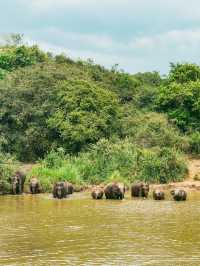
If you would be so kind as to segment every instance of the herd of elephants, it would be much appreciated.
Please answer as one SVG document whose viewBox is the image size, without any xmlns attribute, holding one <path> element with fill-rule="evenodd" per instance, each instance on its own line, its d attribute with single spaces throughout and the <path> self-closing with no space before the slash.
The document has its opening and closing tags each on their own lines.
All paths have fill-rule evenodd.
<svg viewBox="0 0 200 266">
<path fill-rule="evenodd" d="M 114 182 L 104 186 L 106 187 L 100 186 L 96 186 L 92 187 L 92 191 L 91 194 L 92 198 L 97 200 L 102 199 L 104 195 L 106 199 L 116 199 L 123 200 L 125 193 L 128 188 L 122 183 Z M 54 198 L 60 199 L 65 198 L 70 194 L 74 193 L 74 188 L 72 184 L 68 182 L 65 181 L 61 182 L 56 182 L 53 187 L 52 193 Z M 17 171 L 14 176 L 10 178 L 11 184 L 11 193 L 16 195 L 17 194 L 22 194 L 24 189 L 24 185 L 26 176 L 21 172 Z M 140 197 L 147 198 L 149 193 L 149 184 L 141 182 L 131 184 L 131 197 Z M 41 185 L 36 177 L 32 177 L 29 182 L 30 193 L 35 194 L 41 193 L 42 191 Z M 185 201 L 187 197 L 186 191 L 180 188 L 178 188 L 171 191 L 172 198 L 176 201 Z M 165 195 L 164 191 L 156 188 L 153 192 L 153 200 L 165 200 Z"/>
</svg>

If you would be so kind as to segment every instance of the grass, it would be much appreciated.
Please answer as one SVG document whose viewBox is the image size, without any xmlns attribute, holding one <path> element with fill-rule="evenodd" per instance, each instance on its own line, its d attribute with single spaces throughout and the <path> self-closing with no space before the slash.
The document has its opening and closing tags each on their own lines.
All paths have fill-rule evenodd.
<svg viewBox="0 0 200 266">
<path fill-rule="evenodd" d="M 122 140 L 117 140 L 113 142 L 102 138 L 96 145 L 92 145 L 90 149 L 86 152 L 81 153 L 77 156 L 65 156 L 63 151 L 53 151 L 30 172 L 28 176 L 36 176 L 40 181 L 44 191 L 51 191 L 53 184 L 57 181 L 68 181 L 74 184 L 79 185 L 93 184 L 108 183 L 115 180 L 129 184 L 137 180 L 137 181 L 142 180 L 151 183 L 164 183 L 182 181 L 187 173 L 187 167 L 186 160 L 183 154 L 174 148 L 155 148 L 147 149 L 138 147 L 128 139 Z"/>
</svg>

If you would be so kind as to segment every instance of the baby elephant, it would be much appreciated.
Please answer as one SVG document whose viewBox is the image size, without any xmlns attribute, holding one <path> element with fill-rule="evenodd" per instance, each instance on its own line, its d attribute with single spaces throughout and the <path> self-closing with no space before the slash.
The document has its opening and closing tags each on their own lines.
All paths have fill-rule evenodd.
<svg viewBox="0 0 200 266">
<path fill-rule="evenodd" d="M 102 188 L 97 186 L 98 187 L 94 187 L 92 190 L 91 194 L 92 198 L 98 200 L 98 199 L 102 199 L 103 197 L 104 192 Z"/>
<path fill-rule="evenodd" d="M 104 191 L 106 199 L 121 199 L 121 201 L 124 197 L 125 192 L 125 188 L 124 184 L 115 182 L 110 184 L 109 184 L 105 187 Z"/>
<path fill-rule="evenodd" d="M 145 184 L 147 183 L 139 182 L 141 183 L 136 183 L 131 186 L 131 196 L 134 197 L 143 197 L 147 198 L 148 197 L 149 189 L 149 184 Z"/>
<path fill-rule="evenodd" d="M 22 173 L 18 171 L 17 171 L 13 177 L 11 177 L 11 190 L 12 194 L 16 195 L 17 194 L 22 194 L 23 192 L 25 180 L 25 175 Z"/>
<path fill-rule="evenodd" d="M 181 189 L 176 189 L 174 190 L 173 190 L 170 192 L 173 197 L 174 200 L 177 201 L 185 201 L 187 197 L 187 194 L 185 190 Z"/>
<path fill-rule="evenodd" d="M 164 200 L 165 198 L 165 196 L 164 191 L 157 189 L 153 191 L 153 199 L 156 200 Z"/>
<path fill-rule="evenodd" d="M 41 193 L 42 190 L 39 182 L 37 178 L 36 177 L 32 177 L 30 181 L 30 182 L 29 186 L 31 194 L 36 194 Z"/>
</svg>

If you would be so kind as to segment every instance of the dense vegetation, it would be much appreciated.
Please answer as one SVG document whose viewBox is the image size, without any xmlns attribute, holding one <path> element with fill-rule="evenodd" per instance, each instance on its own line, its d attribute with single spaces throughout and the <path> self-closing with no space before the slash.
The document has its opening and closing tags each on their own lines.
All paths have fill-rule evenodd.
<svg viewBox="0 0 200 266">
<path fill-rule="evenodd" d="M 49 53 L 45 53 L 36 46 L 27 46 L 22 43 L 19 35 L 11 36 L 14 41 L 0 48 L 0 149 L 2 153 L 14 156 L 21 161 L 40 162 L 30 175 L 36 174 L 47 191 L 55 180 L 65 179 L 78 184 L 107 182 L 112 179 L 123 180 L 128 183 L 137 180 L 141 180 L 164 183 L 183 179 L 187 171 L 185 154 L 190 153 L 200 154 L 200 66 L 193 64 L 171 64 L 171 69 L 168 76 L 162 77 L 156 72 L 129 74 L 118 70 L 116 65 L 110 70 L 95 64 L 91 60 L 85 61 L 74 61 L 64 55 L 53 56 Z"/>
<path fill-rule="evenodd" d="M 7 154 L 6 155 L 0 152 L 0 196 L 3 192 L 3 194 L 9 193 L 11 189 L 11 185 L 9 181 L 11 176 L 12 176 L 15 171 L 19 165 L 18 164 L 15 160 L 14 158 Z"/>
</svg>

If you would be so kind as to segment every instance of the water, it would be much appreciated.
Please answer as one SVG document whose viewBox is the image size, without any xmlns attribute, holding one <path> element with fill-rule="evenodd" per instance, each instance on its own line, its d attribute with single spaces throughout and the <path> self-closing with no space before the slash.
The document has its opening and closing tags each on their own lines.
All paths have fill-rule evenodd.
<svg viewBox="0 0 200 266">
<path fill-rule="evenodd" d="M 200 193 L 190 194 L 188 202 L 174 202 L 170 199 L 160 202 L 156 202 L 151 199 L 145 200 L 132 200 L 128 198 L 122 201 L 93 201 L 87 193 L 77 194 L 65 200 L 53 200 L 50 195 L 0 196 L 0 265 L 22 266 L 27 265 L 54 265 L 121 265 L 150 265 L 191 266 L 200 265 Z"/>
</svg>

